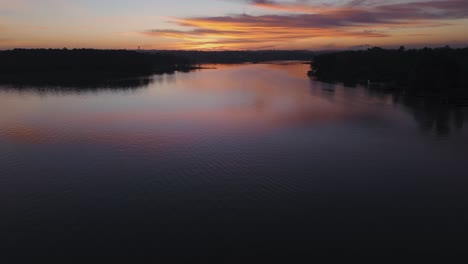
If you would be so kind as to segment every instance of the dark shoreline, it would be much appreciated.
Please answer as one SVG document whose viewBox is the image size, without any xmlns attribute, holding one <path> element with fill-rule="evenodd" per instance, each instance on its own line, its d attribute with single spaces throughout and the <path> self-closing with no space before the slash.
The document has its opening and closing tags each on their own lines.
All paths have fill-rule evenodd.
<svg viewBox="0 0 468 264">
<path fill-rule="evenodd" d="M 334 83 L 338 82 L 343 83 L 347 86 L 363 85 L 371 89 L 417 97 L 437 98 L 442 100 L 451 101 L 460 100 L 466 102 L 468 98 L 468 48 L 462 49 L 454 49 L 447 47 L 433 49 L 427 48 L 415 50 L 407 50 L 402 46 L 399 50 L 389 50 L 378 48 L 372 48 L 365 51 L 344 51 L 319 55 L 314 58 L 309 76 L 319 81 Z"/>
<path fill-rule="evenodd" d="M 156 53 L 177 56 L 187 58 L 192 64 L 227 64 L 250 63 L 260 63 L 278 61 L 311 61 L 315 53 L 311 51 L 303 50 L 249 50 L 227 51 L 219 51 L 175 50 L 162 50 L 158 51 L 142 51 L 142 53 L 154 54 Z"/>
<path fill-rule="evenodd" d="M 27 86 L 71 86 L 85 88 L 89 86 L 91 88 L 101 86 L 118 88 L 121 84 L 121 80 L 125 80 L 123 86 L 135 86 L 140 83 L 127 80 L 147 78 L 154 74 L 172 74 L 176 72 L 186 72 L 206 68 L 205 64 L 265 63 L 277 61 L 311 61 L 314 52 L 308 51 L 278 51 L 274 50 L 258 51 L 184 51 L 180 50 L 154 51 L 114 50 L 81 49 L 13 49 L 15 50 L 0 51 L 0 85 Z"/>
<path fill-rule="evenodd" d="M 118 86 L 119 81 L 127 81 L 127 85 L 131 85 L 128 80 L 146 78 L 154 74 L 169 74 L 180 71 L 186 72 L 198 68 L 183 57 L 165 54 L 148 54 L 135 51 L 123 50 L 110 50 L 76 49 L 71 50 L 63 49 L 17 49 L 0 52 L 0 84 L 20 85 L 34 85 L 45 86 L 49 85 L 96 86 Z"/>
<path fill-rule="evenodd" d="M 66 71 L 27 73 L 0 74 L 0 85 L 12 85 L 17 87 L 26 86 L 67 86 L 85 88 L 108 87 L 108 88 L 131 87 L 136 87 L 147 84 L 150 82 L 141 80 L 150 80 L 152 75 L 159 74 L 173 74 L 177 72 L 188 72 L 203 68 L 192 66 L 194 67 L 173 68 L 165 70 L 143 71 L 139 73 L 126 73 L 104 72 L 94 72 Z"/>
</svg>

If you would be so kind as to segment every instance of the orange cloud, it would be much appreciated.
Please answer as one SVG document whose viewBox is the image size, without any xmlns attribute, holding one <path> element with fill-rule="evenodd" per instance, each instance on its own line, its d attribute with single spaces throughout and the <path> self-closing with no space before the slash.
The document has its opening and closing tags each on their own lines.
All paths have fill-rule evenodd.
<svg viewBox="0 0 468 264">
<path fill-rule="evenodd" d="M 221 46 L 225 49 L 236 49 L 248 47 L 254 48 L 263 47 L 274 47 L 277 43 L 288 42 L 292 40 L 328 36 L 334 36 L 355 38 L 358 37 L 382 37 L 386 34 L 375 32 L 371 30 L 345 30 L 338 28 L 331 27 L 327 28 L 315 27 L 311 27 L 290 23 L 282 23 L 282 17 L 271 16 L 257 17 L 244 15 L 236 17 L 223 17 L 182 19 L 176 22 L 180 26 L 191 28 L 191 30 L 151 30 L 143 33 L 150 36 L 159 36 L 177 39 L 183 41 L 182 47 L 189 48 L 202 49 Z"/>
<path fill-rule="evenodd" d="M 468 1 L 464 0 L 431 1 L 390 4 L 370 5 L 365 1 L 356 0 L 340 6 L 334 6 L 312 5 L 303 3 L 282 3 L 270 1 L 251 1 L 253 6 L 269 10 L 287 11 L 287 13 L 254 16 L 245 14 L 241 15 L 212 17 L 185 18 L 177 19 L 172 22 L 187 30 L 172 30 L 156 29 L 142 32 L 146 35 L 177 39 L 176 48 L 195 49 L 246 49 L 274 48 L 278 45 L 306 39 L 327 38 L 347 39 L 352 38 L 377 38 L 390 36 L 389 29 L 408 27 L 430 27 L 448 25 L 442 21 L 468 18 Z"/>
</svg>

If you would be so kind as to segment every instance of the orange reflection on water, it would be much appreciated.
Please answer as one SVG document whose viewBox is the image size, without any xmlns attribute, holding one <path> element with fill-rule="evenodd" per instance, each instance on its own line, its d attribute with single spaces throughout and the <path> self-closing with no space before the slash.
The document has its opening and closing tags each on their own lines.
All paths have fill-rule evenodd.
<svg viewBox="0 0 468 264">
<path fill-rule="evenodd" d="M 12 127 L 3 127 L 0 131 L 0 136 L 14 142 L 19 143 L 27 143 L 32 144 L 43 143 L 48 141 L 49 135 L 47 132 L 41 131 L 32 127 L 20 126 Z"/>
<path fill-rule="evenodd" d="M 368 117 L 374 114 L 367 105 L 349 107 L 343 98 L 350 98 L 350 94 L 318 88 L 316 83 L 310 81 L 306 74 L 310 65 L 297 63 L 270 63 L 268 64 L 216 65 L 216 69 L 203 70 L 195 72 L 175 75 L 170 78 L 163 78 L 148 87 L 119 94 L 108 90 L 88 95 L 72 94 L 45 94 L 40 97 L 30 96 L 27 102 L 19 95 L 9 94 L 12 104 L 30 104 L 36 107 L 16 113 L 15 117 L 3 120 L 0 129 L 0 139 L 18 143 L 87 143 L 113 146 L 142 147 L 171 147 L 199 142 L 206 142 L 214 138 L 251 137 L 305 125 L 317 125 L 345 120 L 358 116 Z"/>
</svg>

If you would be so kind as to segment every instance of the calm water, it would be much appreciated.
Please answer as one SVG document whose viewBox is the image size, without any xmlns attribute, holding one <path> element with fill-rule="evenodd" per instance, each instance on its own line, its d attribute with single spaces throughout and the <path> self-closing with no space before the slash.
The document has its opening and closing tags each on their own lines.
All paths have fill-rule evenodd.
<svg viewBox="0 0 468 264">
<path fill-rule="evenodd" d="M 230 65 L 188 73 L 154 76 L 150 80 L 116 89 L 59 89 L 55 87 L 15 87 L 4 85 L 0 90 L 0 218 L 1 251 L 13 255 L 79 255 L 83 254 L 153 256 L 215 256 L 222 260 L 233 260 L 243 256 L 265 254 L 269 256 L 326 253 L 348 253 L 381 254 L 442 250 L 459 251 L 466 249 L 468 230 L 468 109 L 434 102 L 369 92 L 363 88 L 351 88 L 312 81 L 307 78 L 308 64 L 279 64 Z"/>
</svg>

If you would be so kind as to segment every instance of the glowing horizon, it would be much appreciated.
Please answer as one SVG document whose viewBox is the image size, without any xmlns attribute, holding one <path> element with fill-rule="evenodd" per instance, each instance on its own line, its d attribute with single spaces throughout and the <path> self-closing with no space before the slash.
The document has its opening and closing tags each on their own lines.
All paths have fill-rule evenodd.
<svg viewBox="0 0 468 264">
<path fill-rule="evenodd" d="M 309 50 L 351 48 L 372 46 L 393 47 L 404 45 L 409 47 L 432 46 L 468 46 L 468 36 L 465 32 L 468 27 L 468 0 L 397 0 L 392 2 L 381 0 L 286 0 L 279 1 L 265 0 L 236 0 L 162 1 L 140 0 L 133 1 L 111 0 L 94 1 L 90 0 L 44 0 L 39 2 L 31 0 L 0 0 L 0 49 L 23 48 L 74 48 L 149 49 L 237 50 L 242 49 L 304 49 Z"/>
</svg>

